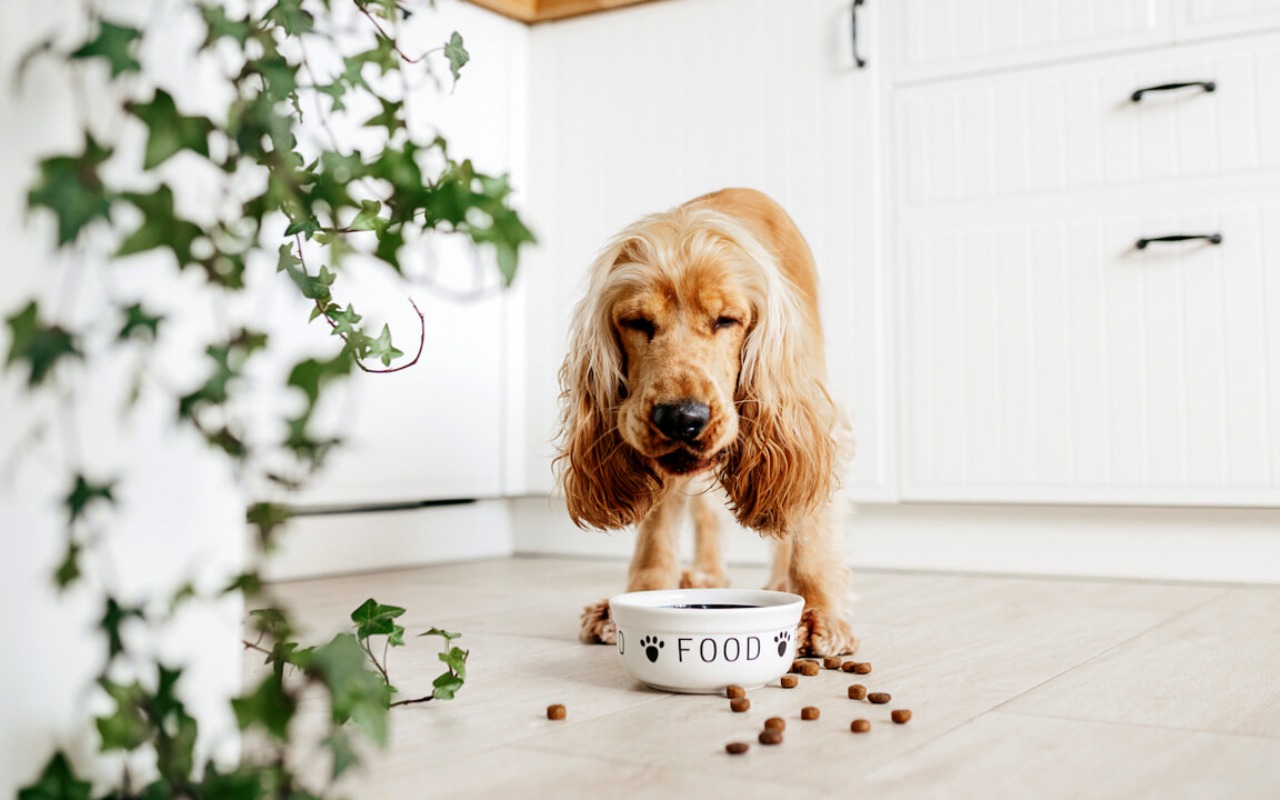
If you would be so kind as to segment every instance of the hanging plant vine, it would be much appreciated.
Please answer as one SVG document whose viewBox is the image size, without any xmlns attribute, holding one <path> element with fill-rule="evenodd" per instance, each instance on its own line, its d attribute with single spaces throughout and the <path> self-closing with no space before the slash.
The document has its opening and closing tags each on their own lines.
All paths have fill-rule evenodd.
<svg viewBox="0 0 1280 800">
<path fill-rule="evenodd" d="M 433 628 L 420 635 L 442 637 L 444 670 L 427 695 L 401 699 L 386 665 L 389 648 L 405 645 L 402 609 L 369 599 L 351 614 L 352 629 L 320 645 L 302 646 L 289 614 L 264 585 L 259 567 L 291 515 L 286 493 L 301 488 L 339 442 L 317 426 L 316 411 L 329 389 L 356 370 L 389 374 L 415 365 L 426 346 L 425 320 L 415 303 L 419 329 L 409 355 L 394 345 L 389 326 L 367 332 L 356 309 L 337 298 L 338 276 L 354 256 L 400 273 L 404 250 L 428 232 L 457 234 L 492 254 L 503 287 L 514 278 L 521 247 L 534 239 L 510 204 L 509 183 L 452 157 L 445 139 L 411 132 L 407 116 L 414 84 L 444 67 L 455 82 L 470 56 L 457 32 L 436 48 L 417 53 L 398 33 L 412 11 L 402 0 L 284 0 L 248 4 L 248 13 L 230 14 L 222 3 L 173 0 L 180 12 L 197 16 L 206 36 L 191 57 L 218 65 L 229 100 L 217 115 L 186 114 L 183 99 L 148 80 L 141 49 L 153 32 L 86 7 L 86 37 L 67 46 L 52 37 L 31 50 L 20 63 L 18 79 L 37 57 L 56 59 L 82 100 L 93 90 L 114 97 L 122 131 L 145 129 L 140 163 L 128 163 L 130 151 L 85 119 L 77 150 L 40 159 L 27 200 L 33 215 L 53 217 L 56 246 L 74 262 L 105 247 L 112 262 L 159 251 L 175 271 L 198 271 L 211 303 L 244 293 L 248 268 L 265 254 L 310 306 L 310 320 L 323 319 L 335 340 L 331 352 L 291 364 L 283 383 L 304 402 L 282 421 L 273 442 L 253 440 L 235 408 L 249 365 L 270 350 L 269 335 L 245 323 L 204 344 L 205 379 L 169 398 L 176 418 L 232 463 L 243 485 L 263 495 L 247 503 L 246 521 L 256 535 L 256 552 L 222 592 L 241 592 L 252 606 L 245 648 L 260 652 L 271 669 L 231 703 L 236 722 L 258 742 L 233 766 L 196 762 L 197 723 L 179 698 L 184 671 L 131 649 L 127 625 L 159 626 L 199 591 L 186 583 L 163 603 L 128 603 L 105 580 L 94 580 L 104 658 L 96 683 L 112 709 L 94 720 L 102 753 L 127 753 L 117 785 L 103 796 L 115 798 L 305 798 L 326 796 L 335 780 L 358 761 L 352 731 L 385 744 L 389 707 L 451 698 L 465 681 L 467 652 L 453 644 L 458 634 Z M 108 352 L 137 347 L 144 361 L 170 325 L 165 313 L 141 301 L 106 298 L 115 320 L 108 341 L 73 327 L 34 298 L 5 319 L 11 337 L 5 367 L 22 375 L 28 393 L 60 396 Z M 121 479 L 96 477 L 82 464 L 72 464 L 66 481 L 65 549 L 52 579 L 62 589 L 90 580 L 86 570 L 107 535 Z M 309 686 L 327 695 L 331 715 L 322 742 L 333 764 L 324 782 L 298 775 L 291 766 L 298 699 Z M 181 152 L 201 159 L 221 177 L 204 215 L 184 215 L 162 167 Z M 92 789 L 59 750 L 19 798 L 90 798 Z M 362 105 L 378 109 L 361 126 L 381 132 L 378 146 L 363 150 L 342 147 L 331 125 Z M 299 143 L 306 108 L 324 133 L 319 142 Z M 148 778 L 135 781 L 127 765 L 146 761 Z M 337 67 L 326 72 L 314 56 L 322 50 Z"/>
</svg>

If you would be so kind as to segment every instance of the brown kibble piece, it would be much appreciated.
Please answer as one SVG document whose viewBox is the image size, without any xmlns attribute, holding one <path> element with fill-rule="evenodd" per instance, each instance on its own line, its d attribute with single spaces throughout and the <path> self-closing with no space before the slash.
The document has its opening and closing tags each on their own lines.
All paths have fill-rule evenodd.
<svg viewBox="0 0 1280 800">
<path fill-rule="evenodd" d="M 823 658 L 823 668 L 830 670 L 839 670 L 842 666 L 842 659 L 837 656 L 828 656 Z"/>
<path fill-rule="evenodd" d="M 781 677 L 780 681 L 783 688 L 795 688 L 798 684 L 798 678 L 794 675 L 788 674 Z"/>
<path fill-rule="evenodd" d="M 873 693 L 869 693 L 866 699 L 873 704 L 883 704 L 887 703 L 891 700 L 891 696 L 889 693 L 881 692 L 877 692 Z"/>
<path fill-rule="evenodd" d="M 891 712 L 891 718 L 894 723 L 903 724 L 907 723 L 912 718 L 912 711 L 905 709 L 896 709 Z"/>
<path fill-rule="evenodd" d="M 801 674 L 812 677 L 818 675 L 820 671 L 820 668 L 817 662 L 811 661 L 801 661 L 799 670 Z"/>
<path fill-rule="evenodd" d="M 869 721 L 865 719 L 855 719 L 851 724 L 851 731 L 854 733 L 864 733 L 870 731 L 871 725 Z"/>
<path fill-rule="evenodd" d="M 776 730 L 780 732 L 785 730 L 786 725 L 785 720 L 779 717 L 771 717 L 765 721 L 764 726 L 766 730 Z"/>
<path fill-rule="evenodd" d="M 845 672 L 850 673 L 854 672 L 856 663 L 857 664 L 861 662 L 847 661 L 841 665 L 841 669 Z"/>
<path fill-rule="evenodd" d="M 726 688 L 726 695 L 730 700 L 735 699 L 744 698 L 746 695 L 745 689 L 741 686 L 737 685 L 731 685 Z"/>
<path fill-rule="evenodd" d="M 872 672 L 872 664 L 869 662 L 853 662 L 852 672 L 856 674 L 868 674 Z"/>
<path fill-rule="evenodd" d="M 749 744 L 745 742 L 729 742 L 725 748 L 727 752 L 734 755 L 738 755 L 746 753 L 749 749 Z"/>
<path fill-rule="evenodd" d="M 854 684 L 848 687 L 848 698 L 856 700 L 864 700 L 867 696 L 867 690 L 865 686 L 861 684 Z"/>
<path fill-rule="evenodd" d="M 758 741 L 764 745 L 769 745 L 780 744 L 783 740 L 783 734 L 777 730 L 768 729 L 761 732 L 758 737 Z"/>
<path fill-rule="evenodd" d="M 808 721 L 817 720 L 820 715 L 820 711 L 817 707 L 809 706 L 801 709 L 801 718 Z"/>
<path fill-rule="evenodd" d="M 546 715 L 549 720 L 564 720 L 567 714 L 566 707 L 561 704 L 555 704 L 547 706 Z"/>
<path fill-rule="evenodd" d="M 736 698 L 731 700 L 730 705 L 731 710 L 735 712 L 746 712 L 750 707 L 750 700 L 742 696 L 742 698 Z"/>
</svg>

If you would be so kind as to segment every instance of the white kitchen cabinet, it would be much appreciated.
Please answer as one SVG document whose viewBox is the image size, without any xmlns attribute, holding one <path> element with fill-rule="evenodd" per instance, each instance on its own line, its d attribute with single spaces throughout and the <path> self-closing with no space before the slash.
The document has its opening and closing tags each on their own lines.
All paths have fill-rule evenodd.
<svg viewBox="0 0 1280 800">
<path fill-rule="evenodd" d="M 1080 58 L 1124 48 L 1134 48 L 1166 43 L 1172 39 L 1172 11 L 1168 0 L 905 0 L 897 6 L 893 27 L 892 52 L 898 82 L 914 82 L 1046 62 Z"/>
<path fill-rule="evenodd" d="M 1178 40 L 1184 40 L 1233 34 L 1251 33 L 1280 27 L 1280 0 L 1173 0 L 1175 7 L 1175 30 Z"/>
<path fill-rule="evenodd" d="M 639 217 L 727 186 L 753 187 L 770 194 L 789 211 L 813 248 L 821 278 L 831 384 L 852 414 L 859 450 L 845 484 L 856 498 L 893 499 L 894 488 L 888 336 L 891 329 L 880 245 L 883 222 L 879 191 L 880 117 L 874 3 L 859 12 L 860 48 L 870 67 L 853 68 L 847 0 L 701 0 L 650 4 L 536 27 L 531 41 L 530 152 L 531 213 L 543 244 L 529 280 L 529 330 L 535 333 L 529 365 L 531 481 L 537 489 L 552 489 L 546 458 L 557 415 L 555 374 L 563 357 L 567 323 L 591 257 L 617 230 Z"/>
<path fill-rule="evenodd" d="M 1273 505 L 1280 494 L 1280 323 L 1280 196 L 1248 202 L 1201 205 L 1160 213 L 1110 213 L 977 224 L 908 233 L 903 250 L 906 308 L 903 351 L 907 363 L 904 498 L 917 500 L 1082 502 L 1183 505 Z M 1184 231 L 1221 233 L 1221 245 L 1195 241 L 1134 247 L 1136 238 Z"/>
<path fill-rule="evenodd" d="M 1280 214 L 1280 36 L 1271 33 L 1184 44 L 1160 43 L 1133 53 L 1134 40 L 1098 41 L 1098 51 L 1062 64 L 1010 66 L 978 76 L 957 60 L 921 83 L 895 87 L 894 140 L 899 143 L 892 191 L 900 285 L 902 382 L 902 498 L 912 501 L 1083 503 L 1247 506 L 1280 503 Z M 1199 240 L 1135 246 L 1136 240 L 1173 234 L 1221 234 L 1218 246 Z M 1138 88 L 1211 80 L 1215 91 L 1193 86 L 1130 98 Z M 1020 3 L 1025 14 L 1054 14 L 1055 3 Z M 1160 18 L 1174 3 L 1149 5 Z"/>
<path fill-rule="evenodd" d="M 1234 41 L 1165 48 L 1150 53 L 1093 59 L 1061 66 L 1008 71 L 997 75 L 899 89 L 897 96 L 897 125 L 905 145 L 898 154 L 905 202 L 911 205 L 1021 197 L 1041 197 L 1069 191 L 1102 190 L 1114 187 L 1150 187 L 1187 178 L 1228 177 L 1251 178 L 1280 169 L 1280 35 L 1251 39 L 1247 48 Z M 1145 94 L 1139 103 L 1130 98 L 1137 89 L 1183 82 L 1209 82 L 1215 87 L 1211 92 L 1195 86 Z"/>
</svg>

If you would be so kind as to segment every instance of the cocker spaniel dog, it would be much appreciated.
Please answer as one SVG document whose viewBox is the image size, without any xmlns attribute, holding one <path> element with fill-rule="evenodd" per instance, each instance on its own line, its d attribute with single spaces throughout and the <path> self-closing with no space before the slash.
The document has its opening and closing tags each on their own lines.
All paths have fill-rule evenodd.
<svg viewBox="0 0 1280 800">
<path fill-rule="evenodd" d="M 591 265 L 586 294 L 575 309 L 567 358 L 560 372 L 562 412 L 557 470 L 572 520 L 582 528 L 616 529 L 637 523 L 638 537 L 628 573 L 627 591 L 726 586 L 712 489 L 717 483 L 739 523 L 777 540 L 768 587 L 800 593 L 807 602 L 797 636 L 797 654 L 833 655 L 853 652 L 857 643 L 845 618 L 850 578 L 841 556 L 832 497 L 849 436 L 827 389 L 814 262 L 807 244 L 786 212 L 763 193 L 729 188 L 643 219 L 620 233 Z M 616 635 L 606 600 L 584 610 L 581 639 L 611 643 Z M 676 541 L 682 513 L 692 504 L 697 551 L 692 568 L 681 572 Z"/>
</svg>

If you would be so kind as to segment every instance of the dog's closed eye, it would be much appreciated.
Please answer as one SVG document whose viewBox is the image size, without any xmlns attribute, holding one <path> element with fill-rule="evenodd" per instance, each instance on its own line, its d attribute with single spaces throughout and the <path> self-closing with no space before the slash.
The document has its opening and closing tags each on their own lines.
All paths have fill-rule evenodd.
<svg viewBox="0 0 1280 800">
<path fill-rule="evenodd" d="M 727 316 L 720 316 L 712 324 L 712 330 L 717 331 L 735 326 L 741 324 L 740 320 L 736 318 Z"/>
<path fill-rule="evenodd" d="M 647 339 L 652 340 L 655 333 L 655 326 L 652 321 L 644 318 L 629 318 L 620 320 L 619 325 L 624 328 L 642 333 Z"/>
</svg>

